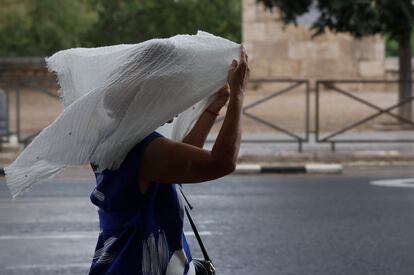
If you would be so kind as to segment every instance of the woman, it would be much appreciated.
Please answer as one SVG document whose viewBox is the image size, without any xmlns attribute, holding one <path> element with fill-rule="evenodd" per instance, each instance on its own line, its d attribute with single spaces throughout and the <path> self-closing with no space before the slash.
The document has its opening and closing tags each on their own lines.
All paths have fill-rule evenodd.
<svg viewBox="0 0 414 275">
<path fill-rule="evenodd" d="M 132 274 L 155 275 L 196 274 L 189 249 L 183 231 L 183 207 L 181 198 L 174 183 L 193 183 L 207 181 L 222 177 L 234 171 L 239 150 L 241 134 L 240 121 L 245 87 L 249 72 L 245 48 L 241 45 L 239 62 L 233 60 L 228 72 L 228 85 L 219 90 L 216 100 L 208 107 L 182 142 L 175 142 L 154 131 L 134 147 L 117 170 L 105 170 L 99 173 L 95 171 L 97 185 L 91 196 L 92 203 L 99 207 L 100 233 L 89 274 Z M 219 111 L 230 97 L 227 113 L 215 143 L 211 151 L 201 149 Z"/>
</svg>

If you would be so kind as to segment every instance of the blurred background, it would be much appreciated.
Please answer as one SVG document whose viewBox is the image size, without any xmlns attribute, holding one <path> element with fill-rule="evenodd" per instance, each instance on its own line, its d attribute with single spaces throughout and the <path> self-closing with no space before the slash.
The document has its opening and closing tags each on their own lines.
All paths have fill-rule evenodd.
<svg viewBox="0 0 414 275">
<path fill-rule="evenodd" d="M 414 151 L 412 69 L 414 6 L 412 0 L 330 0 L 156 0 L 0 0 L 0 168 L 10 164 L 41 130 L 52 122 L 62 110 L 55 76 L 46 70 L 44 58 L 60 50 L 75 47 L 95 47 L 126 43 L 138 43 L 149 39 L 168 37 L 178 34 L 195 34 L 199 29 L 244 44 L 248 52 L 251 74 L 243 109 L 241 149 L 235 174 L 222 179 L 186 187 L 196 209 L 194 213 L 219 274 L 413 274 L 414 207 Z M 11 200 L 3 176 L 0 182 L 0 274 L 84 274 L 88 271 L 99 229 L 96 211 L 88 197 L 94 186 L 94 176 L 89 166 L 69 168 L 58 177 L 34 188 L 15 201 Z M 211 148 L 225 115 L 225 109 L 218 118 L 205 147 Z M 196 257 L 200 252 L 188 225 L 186 231 Z"/>
</svg>

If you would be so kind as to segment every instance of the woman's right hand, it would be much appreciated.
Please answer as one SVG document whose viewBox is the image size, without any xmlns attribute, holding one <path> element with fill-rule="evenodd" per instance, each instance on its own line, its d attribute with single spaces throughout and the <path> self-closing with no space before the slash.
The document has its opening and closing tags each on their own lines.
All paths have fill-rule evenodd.
<svg viewBox="0 0 414 275">
<path fill-rule="evenodd" d="M 248 66 L 248 57 L 245 49 L 243 45 L 240 45 L 240 56 L 239 61 L 233 60 L 228 71 L 228 81 L 230 88 L 232 94 L 239 94 L 239 93 L 243 94 L 249 76 L 250 70 Z"/>
</svg>

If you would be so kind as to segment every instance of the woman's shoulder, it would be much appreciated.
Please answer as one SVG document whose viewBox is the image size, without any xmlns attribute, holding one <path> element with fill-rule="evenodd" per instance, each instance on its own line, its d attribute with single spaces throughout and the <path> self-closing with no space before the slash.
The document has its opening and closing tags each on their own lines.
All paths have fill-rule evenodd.
<svg viewBox="0 0 414 275">
<path fill-rule="evenodd" d="M 164 136 L 156 131 L 153 131 L 145 137 L 133 147 L 131 151 L 143 151 L 143 150 L 149 143 L 158 138 L 163 138 Z"/>
<path fill-rule="evenodd" d="M 160 137 L 164 137 L 163 135 L 156 131 L 154 131 L 148 135 L 143 139 L 142 139 L 140 143 L 147 143 L 151 141 L 156 138 Z"/>
<path fill-rule="evenodd" d="M 137 142 L 129 152 L 126 157 L 124 161 L 124 162 L 128 159 L 140 152 L 142 153 L 142 150 L 140 150 L 150 143 L 153 140 L 160 137 L 164 137 L 165 136 L 161 134 L 156 131 L 153 131 L 141 140 L 142 141 Z M 92 168 L 95 173 L 98 169 L 98 165 L 93 163 L 89 163 Z"/>
<path fill-rule="evenodd" d="M 140 157 L 143 154 L 144 150 L 150 142 L 158 138 L 164 137 L 164 136 L 156 131 L 153 131 L 136 144 L 130 151 L 128 154 L 127 159 L 129 155 L 136 157 Z"/>
</svg>

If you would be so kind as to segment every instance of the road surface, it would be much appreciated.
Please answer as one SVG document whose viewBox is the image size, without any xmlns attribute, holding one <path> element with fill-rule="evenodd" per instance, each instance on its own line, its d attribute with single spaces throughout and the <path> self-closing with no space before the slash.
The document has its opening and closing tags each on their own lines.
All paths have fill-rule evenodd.
<svg viewBox="0 0 414 275">
<path fill-rule="evenodd" d="M 217 268 L 217 275 L 285 274 L 324 275 L 414 274 L 414 188 L 373 185 L 371 181 L 405 178 L 386 175 L 374 176 L 363 176 L 357 175 L 333 176 L 293 176 L 271 175 L 229 176 L 222 179 L 201 184 L 184 186 L 190 200 L 195 207 L 193 214 L 209 252 Z M 35 187 L 29 192 L 15 201 L 11 201 L 3 178 L 0 182 L 0 275 L 24 274 L 84 274 L 88 271 L 98 232 L 98 223 L 96 210 L 89 200 L 89 194 L 95 185 L 92 177 L 59 178 Z M 202 256 L 188 224 L 186 230 L 194 256 Z"/>
</svg>

